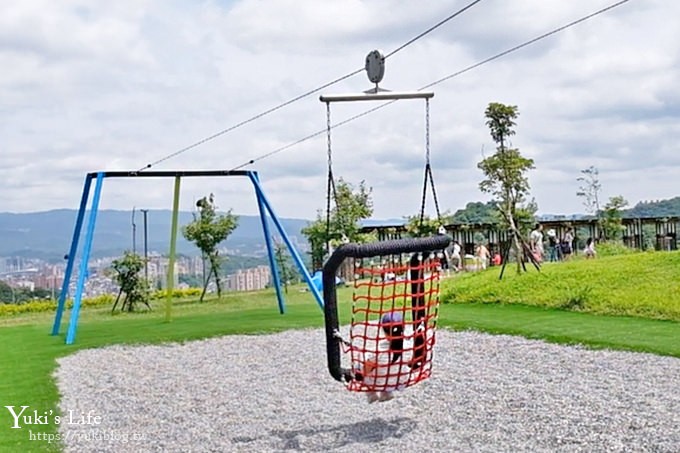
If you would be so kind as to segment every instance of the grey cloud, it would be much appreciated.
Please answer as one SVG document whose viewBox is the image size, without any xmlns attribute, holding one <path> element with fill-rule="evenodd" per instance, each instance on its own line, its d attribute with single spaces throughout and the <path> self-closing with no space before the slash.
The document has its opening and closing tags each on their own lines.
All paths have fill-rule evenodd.
<svg viewBox="0 0 680 453">
<path fill-rule="evenodd" d="M 264 7 L 260 1 L 243 1 L 221 4 L 115 2 L 103 4 L 16 2 L 0 20 L 0 98 L 0 178 L 9 197 L 3 208 L 18 211 L 72 206 L 78 202 L 85 172 L 103 169 L 136 169 L 362 65 L 365 54 L 376 47 L 389 51 L 463 5 L 409 3 L 385 1 L 356 3 L 280 2 Z M 432 103 L 432 157 L 438 189 L 451 210 L 484 197 L 478 190 L 480 149 L 494 150 L 482 114 L 492 100 L 519 105 L 521 114 L 513 143 L 536 160 L 537 169 L 529 176 L 542 211 L 567 212 L 580 209 L 575 180 L 581 167 L 598 165 L 612 193 L 622 191 L 635 203 L 635 195 L 658 198 L 674 192 L 659 174 L 669 175 L 680 166 L 678 149 L 677 32 L 655 25 L 679 12 L 680 4 L 652 0 L 629 4 L 535 46 L 434 87 L 436 95 Z M 487 0 L 388 60 L 385 88 L 412 89 L 476 62 L 494 52 L 610 3 L 604 0 L 503 2 Z M 398 217 L 416 210 L 419 203 L 424 161 L 422 105 L 395 105 L 339 128 L 333 134 L 337 174 L 356 182 L 362 178 L 375 188 L 376 217 Z M 315 95 L 157 165 L 157 169 L 232 168 L 325 127 L 324 107 Z M 325 195 L 325 136 L 320 136 L 245 168 L 258 169 L 279 214 L 312 217 Z M 105 204 L 126 209 L 133 204 L 168 207 L 171 189 L 165 182 L 154 185 L 138 182 L 107 184 Z M 186 202 L 205 188 L 215 188 L 236 210 L 256 211 L 248 185 L 186 182 Z M 326 90 L 330 92 L 360 91 L 370 86 L 363 73 Z M 334 109 L 334 121 L 340 121 L 370 106 L 366 105 Z M 624 182 L 634 176 L 648 179 L 634 188 Z M 323 9 L 344 8 L 341 14 L 318 16 Z M 40 39 L 30 35 L 40 26 L 44 33 Z M 69 33 L 63 33 L 55 23 L 69 26 Z"/>
</svg>

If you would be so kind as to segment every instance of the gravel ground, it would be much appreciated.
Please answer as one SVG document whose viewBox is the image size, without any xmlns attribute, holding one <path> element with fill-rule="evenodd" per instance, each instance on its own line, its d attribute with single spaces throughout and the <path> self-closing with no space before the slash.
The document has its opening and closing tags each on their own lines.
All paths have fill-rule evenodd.
<svg viewBox="0 0 680 453">
<path fill-rule="evenodd" d="M 438 331 L 433 378 L 399 393 L 393 401 L 368 405 L 363 394 L 349 393 L 327 373 L 323 330 L 300 330 L 260 336 L 233 336 L 181 344 L 136 347 L 120 346 L 81 351 L 60 360 L 56 375 L 61 396 L 60 409 L 66 417 L 59 426 L 67 452 L 203 452 L 328 451 L 351 452 L 373 451 L 576 452 L 680 452 L 680 359 L 625 352 L 596 351 L 507 336 L 494 336 L 471 332 Z M 92 424 L 74 424 L 82 413 Z"/>
</svg>

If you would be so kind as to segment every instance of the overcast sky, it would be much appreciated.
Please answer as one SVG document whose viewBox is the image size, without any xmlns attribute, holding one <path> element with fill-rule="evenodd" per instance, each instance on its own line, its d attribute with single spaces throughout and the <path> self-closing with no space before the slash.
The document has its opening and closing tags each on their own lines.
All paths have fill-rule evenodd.
<svg viewBox="0 0 680 453">
<path fill-rule="evenodd" d="M 84 1 L 1 1 L 0 25 L 0 211 L 21 212 L 78 207 L 85 173 L 103 170 L 135 170 L 363 66 L 365 57 L 373 48 L 388 53 L 472 1 L 247 0 L 227 1 L 152 0 Z M 680 1 L 631 0 L 621 6 L 507 56 L 431 87 L 431 159 L 441 208 L 453 212 L 469 202 L 489 200 L 477 187 L 483 176 L 476 163 L 495 150 L 483 114 L 489 102 L 517 105 L 520 112 L 512 145 L 536 162 L 530 175 L 531 192 L 542 213 L 583 213 L 582 200 L 577 197 L 579 171 L 592 165 L 599 168 L 603 199 L 622 194 L 632 205 L 643 200 L 670 198 L 680 194 Z M 616 2 L 612 0 L 485 0 L 387 59 L 383 89 L 413 91 Z M 364 179 L 373 188 L 374 218 L 399 218 L 419 211 L 425 154 L 424 101 L 412 100 L 395 103 L 332 131 L 334 173 L 355 184 Z M 326 128 L 325 107 L 316 94 L 151 167 L 156 170 L 231 169 Z M 326 203 L 326 138 L 323 134 L 243 168 L 256 170 L 279 217 L 312 218 Z M 172 179 L 106 179 L 100 208 L 171 208 Z M 214 192 L 219 207 L 241 214 L 258 213 L 251 185 L 243 178 L 183 179 L 181 209 L 190 210 L 198 197 Z M 322 91 L 326 94 L 361 92 L 372 87 L 364 71 Z M 332 104 L 333 122 L 339 122 L 378 104 Z M 427 213 L 435 214 L 430 198 Z"/>
</svg>

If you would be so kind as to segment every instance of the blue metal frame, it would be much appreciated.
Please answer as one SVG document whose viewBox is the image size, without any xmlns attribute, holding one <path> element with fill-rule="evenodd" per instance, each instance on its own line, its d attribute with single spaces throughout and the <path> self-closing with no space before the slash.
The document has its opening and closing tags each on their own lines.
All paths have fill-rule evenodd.
<svg viewBox="0 0 680 453">
<path fill-rule="evenodd" d="M 279 310 L 282 315 L 285 311 L 285 306 L 278 269 L 276 265 L 267 216 L 267 212 L 287 247 L 317 303 L 323 311 L 324 305 L 323 298 L 314 283 L 299 254 L 291 242 L 281 223 L 272 208 L 260 184 L 257 172 L 253 171 L 231 171 L 216 170 L 212 171 L 185 171 L 107 172 L 89 173 L 86 177 L 65 272 L 64 281 L 60 294 L 51 335 L 59 334 L 60 326 L 76 256 L 92 180 L 96 179 L 95 187 L 79 269 L 78 277 L 66 339 L 66 344 L 72 344 L 75 339 L 84 286 L 88 275 L 88 267 L 97 215 L 104 178 L 109 177 L 155 177 L 172 176 L 177 177 L 188 176 L 248 176 L 254 186 L 264 233 L 273 280 L 276 291 Z"/>
<path fill-rule="evenodd" d="M 256 189 L 256 197 L 257 199 L 259 212 L 264 234 L 272 276 L 276 292 L 279 310 L 281 314 L 285 314 L 285 304 L 282 292 L 281 291 L 281 283 L 277 265 L 275 259 L 274 250 L 272 244 L 271 235 L 263 201 Z M 252 179 L 259 181 L 257 173 L 253 173 Z"/>
<path fill-rule="evenodd" d="M 270 215 L 274 223 L 282 237 L 301 273 L 311 292 L 315 298 L 320 308 L 323 309 L 324 305 L 323 298 L 314 284 L 310 275 L 297 251 L 291 242 L 278 218 L 274 212 L 259 183 L 256 172 L 249 172 L 248 174 L 256 190 L 258 198 L 263 203 Z"/>
<path fill-rule="evenodd" d="M 90 190 L 92 178 L 92 174 L 87 174 L 85 181 L 82 196 L 72 239 L 71 247 L 68 255 L 64 278 L 58 301 L 55 318 L 52 331 L 52 335 L 58 335 L 60 330 L 61 321 L 66 299 L 67 299 L 73 267 L 76 257 L 78 244 Z"/>
<path fill-rule="evenodd" d="M 66 339 L 66 344 L 72 344 L 75 338 L 83 290 L 88 271 L 88 267 L 89 257 L 91 250 L 98 208 L 105 173 L 99 172 L 96 178 L 95 190 L 89 217 L 82 257 L 81 258 L 78 280 L 74 297 L 73 304 Z"/>
</svg>

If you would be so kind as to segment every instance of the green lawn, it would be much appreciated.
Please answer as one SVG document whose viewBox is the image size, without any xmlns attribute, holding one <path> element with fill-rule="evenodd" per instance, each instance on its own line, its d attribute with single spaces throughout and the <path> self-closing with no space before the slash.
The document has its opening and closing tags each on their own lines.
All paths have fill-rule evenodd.
<svg viewBox="0 0 680 453">
<path fill-rule="evenodd" d="M 680 358 L 680 322 L 654 320 L 635 317 L 612 316 L 598 315 L 522 305 L 492 304 L 457 304 L 442 306 L 441 324 L 457 330 L 475 330 L 498 334 L 516 335 L 558 343 L 571 344 L 580 344 L 595 348 L 609 348 L 674 356 Z"/>
<path fill-rule="evenodd" d="M 499 283 L 497 270 L 446 279 L 443 284 L 443 299 L 450 302 L 441 306 L 440 326 L 526 336 L 560 343 L 581 344 L 596 348 L 610 348 L 649 352 L 680 357 L 680 323 L 646 318 L 672 318 L 678 307 L 678 295 L 669 295 L 668 290 L 676 285 L 680 253 L 630 255 L 629 267 L 637 267 L 643 258 L 656 265 L 661 278 L 651 277 L 655 285 L 643 287 L 650 293 L 636 305 L 633 287 L 642 285 L 627 268 L 624 257 L 618 257 L 545 266 L 543 272 L 532 271 L 519 278 L 508 272 L 508 278 Z M 82 349 L 122 343 L 145 344 L 196 339 L 229 334 L 254 334 L 294 328 L 323 326 L 323 315 L 311 295 L 297 290 L 289 292 L 286 315 L 278 313 L 273 291 L 242 294 L 230 294 L 221 301 L 212 300 L 202 303 L 186 300 L 174 304 L 174 322 L 165 323 L 161 300 L 153 312 L 111 315 L 108 308 L 83 309 L 75 345 L 65 346 L 63 334 L 69 318 L 65 316 L 60 337 L 49 336 L 53 313 L 30 314 L 0 319 L 0 405 L 29 406 L 40 413 L 57 409 L 58 395 L 52 376 L 58 358 Z M 0 418 L 0 451 L 50 451 L 50 445 L 37 441 L 29 441 L 26 429 L 10 429 L 12 420 L 8 411 L 2 407 Z M 591 288 L 581 306 L 570 305 L 571 310 L 556 309 L 572 289 L 567 282 L 582 283 Z M 633 312 L 637 317 L 597 315 L 586 311 L 600 312 L 617 300 L 621 307 L 613 313 Z M 339 299 L 344 306 L 341 318 L 346 321 L 351 288 L 340 290 Z M 608 289 L 620 296 L 607 299 L 606 305 L 598 300 Z M 56 425 L 40 427 L 41 432 L 56 433 Z M 615 285 L 626 286 L 623 292 Z M 667 300 L 657 303 L 662 296 Z"/>
<path fill-rule="evenodd" d="M 539 272 L 529 265 L 528 272 L 517 276 L 514 266 L 507 266 L 502 281 L 498 280 L 499 268 L 492 268 L 484 272 L 467 274 L 457 278 L 445 280 L 442 301 L 450 303 L 497 303 L 522 304 L 582 311 L 599 314 L 638 316 L 648 318 L 680 321 L 680 251 L 638 253 L 598 258 L 593 260 L 580 259 L 562 263 L 546 263 Z"/>
</svg>

